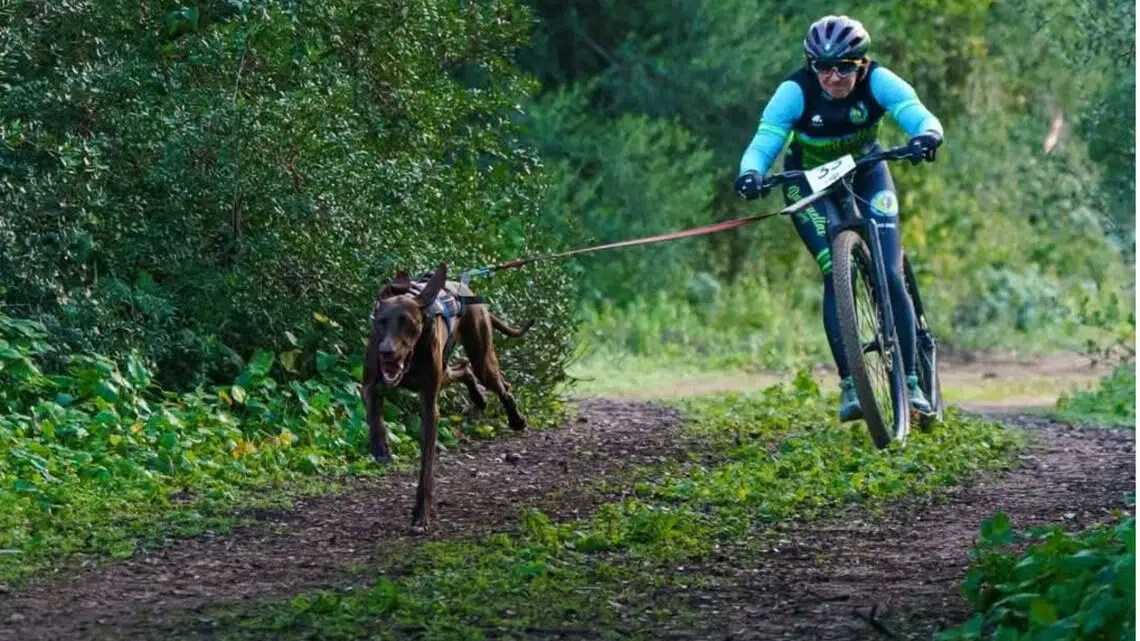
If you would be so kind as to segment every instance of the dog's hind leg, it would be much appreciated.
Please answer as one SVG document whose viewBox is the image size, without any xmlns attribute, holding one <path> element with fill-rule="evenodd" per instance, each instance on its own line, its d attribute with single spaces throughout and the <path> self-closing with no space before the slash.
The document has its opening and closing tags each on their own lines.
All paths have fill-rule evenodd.
<svg viewBox="0 0 1140 641">
<path fill-rule="evenodd" d="M 524 430 L 527 426 L 526 418 L 519 412 L 509 384 L 501 373 L 500 368 L 494 348 L 492 327 L 497 321 L 488 311 L 480 310 L 467 318 L 462 328 L 462 339 L 466 356 L 470 359 L 470 364 L 478 381 L 498 396 L 508 417 L 509 426 L 514 430 Z M 523 331 L 508 327 L 511 331 L 520 333 Z"/>
<path fill-rule="evenodd" d="M 487 408 L 487 400 L 485 392 L 478 383 L 468 360 L 461 359 L 447 369 L 445 376 L 445 382 L 444 387 L 459 381 L 463 382 L 467 389 L 469 397 L 476 411 L 481 412 Z"/>
<path fill-rule="evenodd" d="M 511 429 L 518 431 L 527 429 L 527 420 L 519 411 L 509 384 L 497 367 L 489 371 L 484 384 L 497 394 L 508 416 L 508 422 Z"/>
<path fill-rule="evenodd" d="M 474 373 L 484 386 L 498 396 L 507 415 L 510 428 L 517 431 L 527 428 L 527 420 L 519 411 L 510 385 L 500 371 L 498 361 L 493 349 L 487 349 L 480 359 L 473 361 Z"/>
</svg>

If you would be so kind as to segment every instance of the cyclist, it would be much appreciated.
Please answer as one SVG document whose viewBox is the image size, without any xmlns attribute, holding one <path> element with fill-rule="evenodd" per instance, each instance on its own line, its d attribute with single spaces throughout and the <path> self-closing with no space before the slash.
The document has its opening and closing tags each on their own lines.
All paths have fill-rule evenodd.
<svg viewBox="0 0 1140 641">
<path fill-rule="evenodd" d="M 779 85 L 763 111 L 758 130 L 743 155 L 734 188 L 741 197 L 750 200 L 766 196 L 770 188 L 763 179 L 790 136 L 791 143 L 784 167 L 788 170 L 810 169 L 847 154 L 859 156 L 879 150 L 878 136 L 884 114 L 889 113 L 928 162 L 933 160 L 944 135 L 940 121 L 921 103 L 912 87 L 891 71 L 868 58 L 870 35 L 860 22 L 849 17 L 828 15 L 811 24 L 803 41 L 806 63 Z M 854 182 L 856 195 L 879 225 L 880 240 L 887 265 L 890 297 L 906 372 L 911 407 L 924 414 L 933 410 L 919 386 L 915 366 L 916 319 L 904 283 L 898 198 L 886 161 L 858 169 Z M 841 345 L 826 221 L 839 205 L 828 197 L 794 216 L 795 229 L 823 272 L 824 289 L 823 322 L 840 379 L 840 421 L 862 419 L 862 413 Z M 790 204 L 806 196 L 796 184 L 783 185 L 784 201 Z"/>
</svg>

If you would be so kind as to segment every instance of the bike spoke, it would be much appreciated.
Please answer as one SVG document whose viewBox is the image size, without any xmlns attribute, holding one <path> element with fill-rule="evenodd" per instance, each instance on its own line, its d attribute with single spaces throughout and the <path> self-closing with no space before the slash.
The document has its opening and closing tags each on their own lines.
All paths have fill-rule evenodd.
<svg viewBox="0 0 1140 641">
<path fill-rule="evenodd" d="M 891 387 L 890 354 L 884 351 L 879 334 L 881 311 L 873 294 L 873 289 L 868 277 L 870 265 L 862 260 L 856 259 L 860 266 L 852 280 L 857 320 L 857 331 L 861 342 L 864 346 L 864 361 L 876 401 L 885 425 L 894 425 L 894 416 Z"/>
</svg>

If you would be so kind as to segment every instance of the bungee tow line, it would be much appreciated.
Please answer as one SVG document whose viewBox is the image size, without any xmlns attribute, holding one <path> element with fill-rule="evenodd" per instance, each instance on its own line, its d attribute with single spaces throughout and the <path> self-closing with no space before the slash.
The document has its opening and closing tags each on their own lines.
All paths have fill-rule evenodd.
<svg viewBox="0 0 1140 641">
<path fill-rule="evenodd" d="M 756 215 L 694 228 L 647 237 L 599 245 L 526 258 L 522 258 L 461 272 L 460 279 L 465 285 L 475 276 L 488 276 L 497 271 L 516 268 L 538 262 L 563 258 L 576 255 L 612 249 L 657 243 L 666 241 L 715 233 L 740 227 L 779 215 L 790 215 L 805 209 L 816 201 L 828 195 L 825 190 L 811 195 L 779 211 Z"/>
</svg>

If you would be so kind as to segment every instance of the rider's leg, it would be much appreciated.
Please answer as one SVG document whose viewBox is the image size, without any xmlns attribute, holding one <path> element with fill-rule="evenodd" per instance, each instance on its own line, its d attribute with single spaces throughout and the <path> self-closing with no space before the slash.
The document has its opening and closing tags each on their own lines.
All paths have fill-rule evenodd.
<svg viewBox="0 0 1140 641">
<path fill-rule="evenodd" d="M 855 191 L 859 198 L 864 201 L 863 211 L 868 211 L 878 225 L 880 243 L 884 257 L 893 315 L 913 405 L 921 411 L 929 411 L 929 404 L 917 387 L 915 355 L 916 351 L 916 319 L 912 302 L 906 290 L 904 272 L 898 197 L 886 162 L 881 162 L 858 174 L 855 183 Z"/>
<path fill-rule="evenodd" d="M 797 214 L 793 218 L 795 228 L 805 246 L 820 267 L 824 287 L 823 322 L 829 345 L 841 382 L 840 420 L 855 420 L 862 416 L 842 347 L 834 285 L 831 276 L 831 255 L 827 235 L 827 209 L 835 205 L 829 200 L 823 200 Z M 799 185 L 784 185 L 784 200 L 789 205 L 803 198 Z"/>
</svg>

